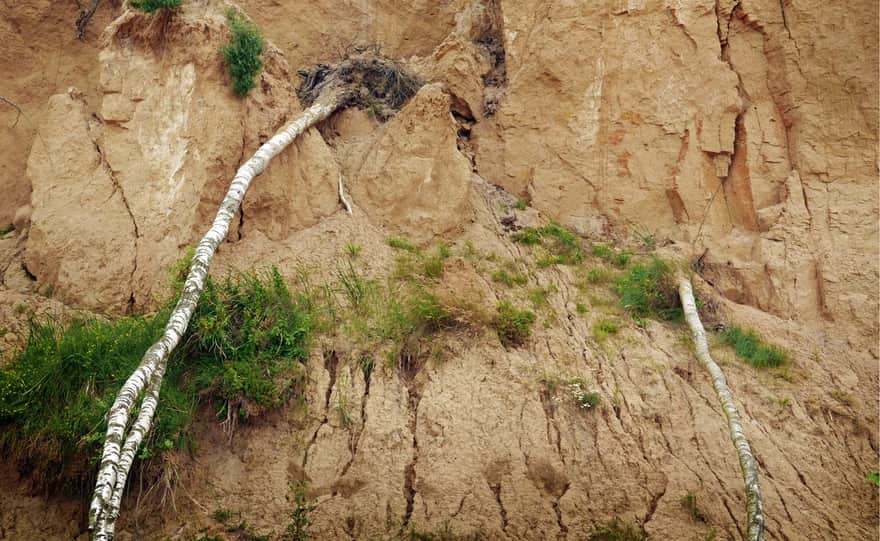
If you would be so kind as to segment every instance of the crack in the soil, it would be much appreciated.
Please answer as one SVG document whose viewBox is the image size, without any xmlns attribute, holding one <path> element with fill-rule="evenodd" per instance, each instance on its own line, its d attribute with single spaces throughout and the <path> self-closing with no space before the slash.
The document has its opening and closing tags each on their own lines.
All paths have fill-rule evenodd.
<svg viewBox="0 0 880 541">
<path fill-rule="evenodd" d="M 404 474 L 404 485 L 403 489 L 406 502 L 405 513 L 402 526 L 402 530 L 409 526 L 413 511 L 416 492 L 416 467 L 419 456 L 419 450 L 417 434 L 418 416 L 418 408 L 421 398 L 421 394 L 414 382 L 407 386 L 407 404 L 410 415 L 408 425 L 412 438 L 412 457 L 410 463 L 405 467 Z"/>
<path fill-rule="evenodd" d="M 496 484 L 490 483 L 488 485 L 494 496 L 499 509 L 499 513 L 501 521 L 501 526 L 502 530 L 506 535 L 508 524 L 508 515 L 501 496 L 501 484 L 500 481 Z"/>
<path fill-rule="evenodd" d="M 551 504 L 556 516 L 557 525 L 560 531 L 556 539 L 566 539 L 568 535 L 569 529 L 564 523 L 562 513 L 559 504 L 560 500 L 566 494 L 569 489 L 571 484 L 570 482 L 566 482 L 562 492 Z"/>
<path fill-rule="evenodd" d="M 370 392 L 372 368 L 365 367 L 363 371 L 364 381 L 364 392 L 361 401 L 361 405 L 360 426 L 352 432 L 350 440 L 350 458 L 343 467 L 339 476 L 340 479 L 346 475 L 354 461 L 358 450 L 359 442 L 364 431 L 367 420 L 366 408 Z"/>
<path fill-rule="evenodd" d="M 338 361 L 338 356 L 335 350 L 323 353 L 324 367 L 329 373 L 329 381 L 325 396 L 323 415 L 321 422 L 315 430 L 307 445 L 303 455 L 302 468 L 305 472 L 310 450 L 316 441 L 321 428 L 328 423 L 329 418 L 328 414 L 330 401 L 336 380 Z"/>
</svg>

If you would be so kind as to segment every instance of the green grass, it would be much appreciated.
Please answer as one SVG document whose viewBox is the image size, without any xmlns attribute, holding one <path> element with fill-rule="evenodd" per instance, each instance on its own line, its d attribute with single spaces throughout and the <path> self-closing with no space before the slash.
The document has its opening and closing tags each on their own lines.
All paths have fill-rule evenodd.
<svg viewBox="0 0 880 541">
<path fill-rule="evenodd" d="M 451 255 L 449 248 L 445 244 L 442 244 L 436 248 L 435 253 L 425 257 L 422 263 L 422 274 L 428 278 L 437 279 L 442 278 L 445 261 Z"/>
<path fill-rule="evenodd" d="M 491 278 L 494 282 L 501 283 L 507 286 L 507 287 L 522 286 L 526 285 L 528 281 L 528 277 L 522 273 L 510 273 L 504 270 L 499 270 L 492 273 Z"/>
<path fill-rule="evenodd" d="M 129 4 L 134 8 L 147 13 L 152 13 L 164 9 L 177 9 L 181 4 L 183 0 L 134 0 Z"/>
<path fill-rule="evenodd" d="M 265 48 L 265 39 L 255 25 L 238 13 L 232 8 L 228 8 L 227 15 L 231 32 L 230 42 L 221 48 L 221 52 L 232 79 L 234 93 L 240 97 L 246 96 L 252 88 L 256 86 L 255 79 L 263 67 L 262 55 Z"/>
<path fill-rule="evenodd" d="M 592 335 L 594 339 L 601 342 L 608 338 L 609 336 L 617 334 L 620 328 L 620 324 L 614 320 L 605 318 L 603 318 L 595 323 L 592 328 Z"/>
<path fill-rule="evenodd" d="M 576 312 L 579 314 L 584 314 L 588 312 L 588 308 L 585 304 L 581 303 L 577 303 L 576 306 Z"/>
<path fill-rule="evenodd" d="M 591 249 L 592 256 L 599 258 L 608 262 L 619 268 L 626 268 L 631 258 L 631 254 L 625 251 L 617 251 L 607 246 L 599 244 L 594 244 Z"/>
<path fill-rule="evenodd" d="M 578 378 L 574 378 L 568 382 L 568 386 L 571 393 L 572 398 L 579 409 L 591 409 L 597 406 L 600 402 L 600 396 L 597 392 L 587 390 L 586 385 L 582 379 Z"/>
<path fill-rule="evenodd" d="M 621 305 L 636 319 L 647 317 L 652 317 L 664 320 L 679 321 L 683 319 L 683 314 L 674 277 L 673 271 L 669 264 L 658 258 L 653 258 L 646 263 L 637 264 L 624 274 L 618 278 L 615 289 L 620 298 Z"/>
<path fill-rule="evenodd" d="M 493 320 L 493 325 L 501 342 L 505 346 L 517 346 L 522 344 L 528 339 L 531 334 L 531 328 L 536 319 L 536 315 L 532 311 L 518 309 L 508 300 L 499 302 L 496 308 L 496 314 Z"/>
<path fill-rule="evenodd" d="M 876 486 L 880 487 L 880 471 L 868 471 L 865 476 L 866 481 L 875 485 Z"/>
<path fill-rule="evenodd" d="M 518 199 L 514 205 L 514 207 L 518 210 L 525 210 L 528 206 L 528 201 L 524 199 Z"/>
<path fill-rule="evenodd" d="M 354 258 L 358 257 L 362 250 L 362 245 L 355 243 L 348 243 L 346 246 L 346 251 L 349 257 Z"/>
<path fill-rule="evenodd" d="M 640 525 L 625 524 L 616 517 L 604 525 L 591 532 L 587 539 L 590 541 L 647 541 L 648 537 L 643 529 Z"/>
<path fill-rule="evenodd" d="M 549 287 L 539 287 L 531 288 L 528 292 L 528 298 L 529 300 L 535 308 L 541 308 L 549 305 L 549 295 L 555 291 L 554 285 Z"/>
<path fill-rule="evenodd" d="M 551 223 L 540 228 L 527 227 L 513 234 L 512 238 L 514 242 L 529 245 L 542 245 L 546 250 L 546 254 L 538 259 L 538 266 L 543 267 L 554 265 L 572 265 L 581 263 L 584 258 L 584 253 L 577 236 L 556 223 Z"/>
<path fill-rule="evenodd" d="M 757 334 L 750 330 L 745 330 L 736 326 L 731 326 L 720 332 L 721 342 L 734 348 L 736 355 L 754 367 L 763 368 L 772 368 L 781 366 L 786 360 L 785 352 L 779 348 L 765 343 Z"/>
<path fill-rule="evenodd" d="M 527 227 L 511 235 L 514 242 L 515 242 L 527 245 L 534 245 L 541 244 L 542 240 L 540 232 L 536 229 L 532 227 Z"/>
<path fill-rule="evenodd" d="M 293 296 L 278 271 L 261 274 L 233 274 L 218 282 L 209 278 L 187 332 L 169 360 L 154 425 L 139 453 L 139 460 L 159 458 L 165 451 L 191 449 L 194 444 L 190 428 L 195 409 L 200 403 L 213 404 L 218 415 L 244 418 L 260 409 L 276 407 L 300 390 L 312 331 L 311 314 Z M 0 449 L 7 455 L 40 473 L 40 482 L 71 489 L 88 479 L 96 466 L 106 429 L 105 416 L 119 388 L 163 330 L 170 310 L 170 302 L 152 317 L 132 316 L 113 321 L 75 320 L 64 325 L 50 320 L 32 321 L 28 342 L 10 366 L 0 372 Z"/>
<path fill-rule="evenodd" d="M 595 267 L 588 270 L 586 276 L 586 282 L 593 284 L 601 284 L 613 282 L 616 276 L 611 270 L 601 267 Z"/>
<path fill-rule="evenodd" d="M 418 248 L 417 248 L 405 239 L 397 237 L 391 237 L 387 239 L 387 244 L 391 247 L 395 249 L 404 251 L 415 254 L 419 252 Z"/>
</svg>

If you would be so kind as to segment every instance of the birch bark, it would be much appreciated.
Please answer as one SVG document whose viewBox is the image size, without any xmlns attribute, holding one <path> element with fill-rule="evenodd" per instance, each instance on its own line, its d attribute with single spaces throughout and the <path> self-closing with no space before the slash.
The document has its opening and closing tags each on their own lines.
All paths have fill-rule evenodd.
<svg viewBox="0 0 880 541">
<path fill-rule="evenodd" d="M 729 433 L 737 452 L 743 477 L 747 499 L 748 541 L 763 541 L 764 523 L 763 505 L 760 488 L 757 465 L 748 442 L 737 410 L 723 372 L 710 355 L 705 331 L 698 314 L 690 280 L 682 276 L 679 280 L 679 292 L 686 320 L 692 332 L 696 347 L 697 357 L 709 372 L 715 391 L 727 419 Z"/>
<path fill-rule="evenodd" d="M 219 209 L 211 227 L 198 244 L 180 298 L 171 315 L 161 338 L 148 349 L 139 366 L 123 385 L 109 412 L 107 432 L 94 493 L 89 512 L 89 527 L 93 541 L 112 541 L 128 474 L 138 448 L 151 427 L 168 358 L 184 334 L 194 311 L 205 283 L 211 261 L 219 243 L 227 236 L 231 220 L 239 210 L 244 196 L 253 179 L 265 170 L 270 161 L 306 130 L 332 114 L 342 104 L 338 94 L 315 103 L 299 117 L 261 146 L 253 156 L 239 168 Z M 136 403 L 140 412 L 132 424 L 130 417 Z"/>
</svg>

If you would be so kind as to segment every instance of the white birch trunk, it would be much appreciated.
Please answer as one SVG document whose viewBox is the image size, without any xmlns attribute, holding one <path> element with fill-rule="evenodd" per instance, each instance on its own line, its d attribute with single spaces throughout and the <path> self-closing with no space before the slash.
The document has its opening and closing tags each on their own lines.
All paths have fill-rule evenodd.
<svg viewBox="0 0 880 541">
<path fill-rule="evenodd" d="M 234 177 L 211 227 L 198 245 L 179 300 L 159 341 L 148 349 L 139 366 L 121 388 L 109 413 L 107 432 L 95 489 L 89 512 L 89 527 L 93 541 L 112 541 L 127 477 L 137 450 L 151 426 L 168 357 L 185 332 L 203 289 L 211 260 L 219 243 L 225 239 L 232 219 L 240 208 L 244 196 L 252 180 L 265 170 L 269 162 L 302 133 L 334 112 L 340 104 L 338 95 L 317 102 L 257 150 L 253 157 L 241 166 Z M 138 399 L 144 393 L 137 419 L 130 425 L 131 413 Z"/>
<path fill-rule="evenodd" d="M 763 505 L 760 489 L 757 465 L 744 432 L 741 421 L 723 372 L 710 355 L 705 331 L 698 314 L 690 280 L 682 276 L 679 280 L 679 292 L 686 320 L 693 334 L 698 358 L 709 372 L 715 390 L 727 419 L 729 432 L 737 452 L 744 481 L 747 499 L 748 541 L 763 541 L 764 522 Z"/>
</svg>

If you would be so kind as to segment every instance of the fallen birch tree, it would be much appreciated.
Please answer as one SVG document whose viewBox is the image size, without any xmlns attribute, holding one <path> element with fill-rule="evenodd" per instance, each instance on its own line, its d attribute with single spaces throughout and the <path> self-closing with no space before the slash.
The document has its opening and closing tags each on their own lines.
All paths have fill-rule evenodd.
<svg viewBox="0 0 880 541">
<path fill-rule="evenodd" d="M 696 348 L 697 357 L 709 372 L 714 388 L 728 422 L 728 430 L 737 452 L 745 486 L 747 501 L 748 541 L 763 541 L 764 523 L 763 505 L 756 462 L 744 432 L 741 420 L 723 372 L 710 355 L 705 331 L 698 314 L 691 281 L 682 275 L 679 279 L 679 293 L 686 320 L 692 332 Z"/>
<path fill-rule="evenodd" d="M 421 81 L 405 72 L 397 63 L 369 51 L 349 58 L 335 66 L 320 65 L 312 71 L 300 73 L 304 79 L 298 91 L 299 98 L 308 108 L 298 119 L 288 125 L 260 147 L 254 155 L 238 169 L 222 202 L 211 227 L 198 244 L 179 299 L 159 340 L 148 349 L 138 367 L 122 387 L 108 413 L 108 426 L 94 492 L 89 511 L 89 529 L 93 541 L 112 541 L 129 473 L 138 448 L 151 428 L 169 356 L 184 335 L 205 284 L 211 260 L 219 244 L 226 238 L 231 221 L 240 208 L 246 192 L 254 178 L 265 170 L 271 160 L 308 129 L 325 119 L 339 109 L 351 106 L 363 107 L 380 105 L 385 120 L 395 113 L 421 87 Z M 348 213 L 352 210 L 340 178 L 338 186 L 339 196 Z"/>
<path fill-rule="evenodd" d="M 112 541 L 128 474 L 137 450 L 151 426 L 158 402 L 160 388 L 169 356 L 183 336 L 197 304 L 207 277 L 210 263 L 220 242 L 226 238 L 232 219 L 240 208 L 245 194 L 254 178 L 265 170 L 269 162 L 309 128 L 331 115 L 342 103 L 338 93 L 329 98 L 315 103 L 298 118 L 260 147 L 254 155 L 238 169 L 222 202 L 212 225 L 197 246 L 180 298 L 171 314 L 163 335 L 145 354 L 139 366 L 122 387 L 109 412 L 108 427 L 94 493 L 89 512 L 89 528 L 94 541 Z M 137 405 L 138 417 L 131 423 L 131 415 Z"/>
</svg>

